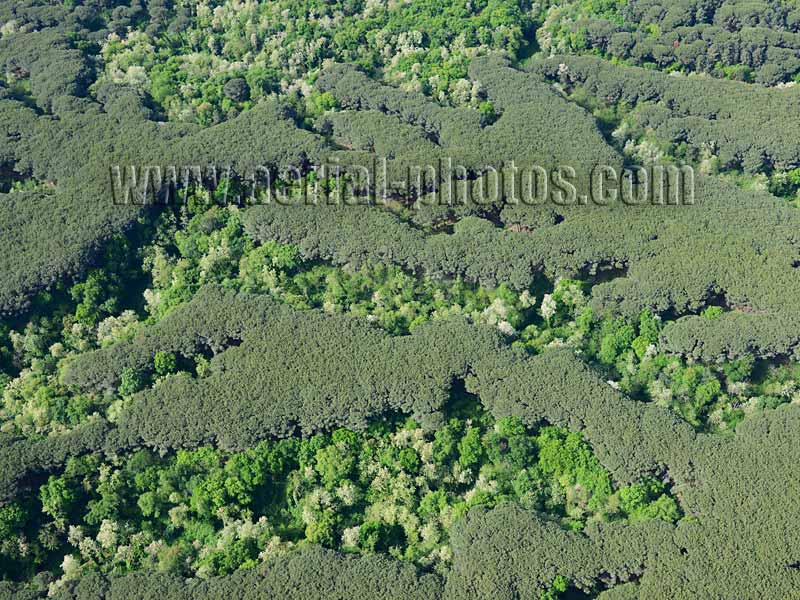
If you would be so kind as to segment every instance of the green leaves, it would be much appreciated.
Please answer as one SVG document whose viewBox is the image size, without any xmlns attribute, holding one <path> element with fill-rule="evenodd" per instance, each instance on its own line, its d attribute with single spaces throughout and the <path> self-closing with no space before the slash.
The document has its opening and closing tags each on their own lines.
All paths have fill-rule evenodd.
<svg viewBox="0 0 800 600">
<path fill-rule="evenodd" d="M 592 453 L 590 448 L 579 433 L 563 431 L 553 427 L 544 427 L 536 439 L 539 457 L 538 466 L 545 475 L 552 475 L 565 488 L 578 485 L 589 493 L 589 508 L 598 509 L 604 505 L 612 491 L 611 480 L 609 475 Z"/>
<path fill-rule="evenodd" d="M 173 373 L 177 370 L 177 363 L 175 353 L 160 351 L 155 354 L 154 359 L 154 367 L 156 374 L 161 376 Z"/>
<path fill-rule="evenodd" d="M 676 520 L 680 512 L 661 484 L 648 480 L 618 491 L 619 514 L 610 509 L 611 480 L 580 434 L 550 426 L 531 431 L 517 418 L 506 417 L 497 422 L 477 408 L 455 411 L 471 415 L 465 420 L 454 416 L 438 431 L 427 431 L 411 419 L 396 419 L 362 432 L 341 428 L 327 435 L 262 442 L 250 450 L 228 453 L 208 446 L 161 457 L 145 449 L 104 462 L 92 456 L 71 460 L 64 475 L 50 478 L 40 491 L 43 510 L 58 526 L 90 539 L 75 551 L 87 562 L 86 548 L 98 543 L 101 550 L 85 567 L 111 573 L 121 568 L 114 544 L 128 544 L 139 549 L 155 542 L 151 552 L 125 554 L 124 569 L 164 568 L 187 574 L 224 575 L 259 565 L 262 556 L 280 546 L 302 541 L 351 552 L 384 553 L 423 564 L 448 564 L 447 547 L 451 527 L 474 507 L 518 503 L 529 510 L 544 511 L 566 528 L 580 530 L 588 520 L 626 519 L 632 522 L 651 519 Z M 9 509 L 6 528 L 17 528 L 26 515 Z"/>
<path fill-rule="evenodd" d="M 143 373 L 133 368 L 128 367 L 123 369 L 120 375 L 120 382 L 118 390 L 119 394 L 124 397 L 129 396 L 141 390 L 145 387 L 147 380 Z"/>
<path fill-rule="evenodd" d="M 601 363 L 608 365 L 614 365 L 621 354 L 630 347 L 636 336 L 634 327 L 626 321 L 621 319 L 604 321 L 603 326 L 600 332 L 600 344 L 597 356 Z"/>
<path fill-rule="evenodd" d="M 150 80 L 151 84 L 150 91 L 152 97 L 158 104 L 165 105 L 169 98 L 178 94 L 181 85 L 186 79 L 186 74 L 181 70 L 177 60 L 171 59 L 164 62 L 153 65 L 150 75 Z"/>
<path fill-rule="evenodd" d="M 565 591 L 566 593 L 569 583 L 569 579 L 562 575 L 557 575 L 553 580 L 549 588 L 540 596 L 540 600 L 558 600 Z"/>
<path fill-rule="evenodd" d="M 336 486 L 345 479 L 348 479 L 354 468 L 356 463 L 356 456 L 352 454 L 350 450 L 336 445 L 330 445 L 317 451 L 315 458 L 315 469 L 320 476 L 323 482 L 328 488 L 332 488 Z"/>
<path fill-rule="evenodd" d="M 389 525 L 382 523 L 371 521 L 363 524 L 359 529 L 359 546 L 363 551 L 370 552 L 385 552 L 394 547 L 402 547 L 405 543 L 405 537 L 402 528 L 396 525 Z"/>
<path fill-rule="evenodd" d="M 681 516 L 681 512 L 675 500 L 666 493 L 664 484 L 655 480 L 651 479 L 638 484 L 623 487 L 617 492 L 620 508 L 627 516 L 630 521 L 635 523 L 651 519 L 659 519 L 671 523 L 677 521 Z"/>
<path fill-rule="evenodd" d="M 469 469 L 474 468 L 479 464 L 484 454 L 484 450 L 481 441 L 481 431 L 476 427 L 468 427 L 458 444 L 458 463 L 462 466 Z"/>
<path fill-rule="evenodd" d="M 40 489 L 40 496 L 42 504 L 42 510 L 55 519 L 63 521 L 69 514 L 73 508 L 78 496 L 67 478 L 51 476 L 46 483 Z"/>
</svg>

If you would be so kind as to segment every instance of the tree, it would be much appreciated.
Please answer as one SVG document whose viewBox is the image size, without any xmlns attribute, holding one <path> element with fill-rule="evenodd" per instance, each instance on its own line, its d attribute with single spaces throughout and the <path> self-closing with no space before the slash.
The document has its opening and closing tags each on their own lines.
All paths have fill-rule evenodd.
<svg viewBox="0 0 800 600">
<path fill-rule="evenodd" d="M 494 123 L 497 119 L 497 114 L 495 110 L 494 104 L 490 101 L 484 101 L 479 104 L 478 109 L 481 116 L 481 123 L 484 125 L 490 125 Z"/>
<path fill-rule="evenodd" d="M 50 476 L 45 484 L 40 487 L 40 497 L 42 504 L 42 510 L 57 520 L 61 520 L 66 519 L 78 497 L 78 496 L 68 480 L 64 477 Z"/>
<path fill-rule="evenodd" d="M 402 547 L 405 542 L 405 536 L 401 527 L 397 525 L 390 525 L 373 521 L 368 521 L 361 526 L 359 530 L 359 547 L 363 550 L 369 552 L 385 552 L 394 547 Z"/>
<path fill-rule="evenodd" d="M 458 453 L 459 451 L 458 461 L 460 465 L 466 468 L 475 468 L 480 462 L 484 452 L 482 443 L 480 430 L 476 427 L 468 427 L 458 444 Z"/>
<path fill-rule="evenodd" d="M 120 377 L 120 382 L 118 390 L 121 396 L 129 396 L 139 391 L 145 387 L 146 383 L 146 377 L 139 371 L 131 367 L 127 367 L 122 370 Z"/>
<path fill-rule="evenodd" d="M 23 506 L 15 502 L 0 507 L 0 539 L 4 540 L 8 540 L 17 536 L 28 517 L 27 512 Z M 49 510 L 54 508 L 52 504 L 48 506 Z"/>
<path fill-rule="evenodd" d="M 175 354 L 171 352 L 159 351 L 154 355 L 154 368 L 157 375 L 162 376 L 173 373 L 177 370 L 177 363 Z"/>
<path fill-rule="evenodd" d="M 226 97 L 237 102 L 240 102 L 248 100 L 250 96 L 250 88 L 246 80 L 240 77 L 235 77 L 227 81 L 223 87 L 223 91 Z"/>
<path fill-rule="evenodd" d="M 305 527 L 305 536 L 308 541 L 331 548 L 335 548 L 339 540 L 337 529 L 339 525 L 340 516 L 330 509 L 326 509 Z"/>
</svg>

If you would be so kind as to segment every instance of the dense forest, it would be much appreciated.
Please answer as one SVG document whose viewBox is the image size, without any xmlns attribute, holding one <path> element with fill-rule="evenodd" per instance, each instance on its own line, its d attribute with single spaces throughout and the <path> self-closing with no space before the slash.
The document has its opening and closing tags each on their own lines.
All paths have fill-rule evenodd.
<svg viewBox="0 0 800 600">
<path fill-rule="evenodd" d="M 183 598 L 577 599 L 800 598 L 800 444 L 800 4 L 793 0 L 599 0 L 398 2 L 382 0 L 25 0 L 0 2 L 0 597 L 8 600 Z M 598 169 L 645 173 L 619 187 L 642 201 L 582 202 L 594 194 Z M 570 164 L 570 186 L 555 178 L 558 202 L 534 201 L 516 169 L 556 174 Z M 669 169 L 692 174 L 690 203 L 648 192 L 648 178 Z M 461 173 L 405 179 L 416 166 L 458 163 Z M 385 170 L 366 182 L 358 174 L 380 161 Z M 516 170 L 486 195 L 510 163 Z M 193 169 L 169 179 L 175 165 Z M 319 165 L 342 165 L 336 176 Z"/>
</svg>

